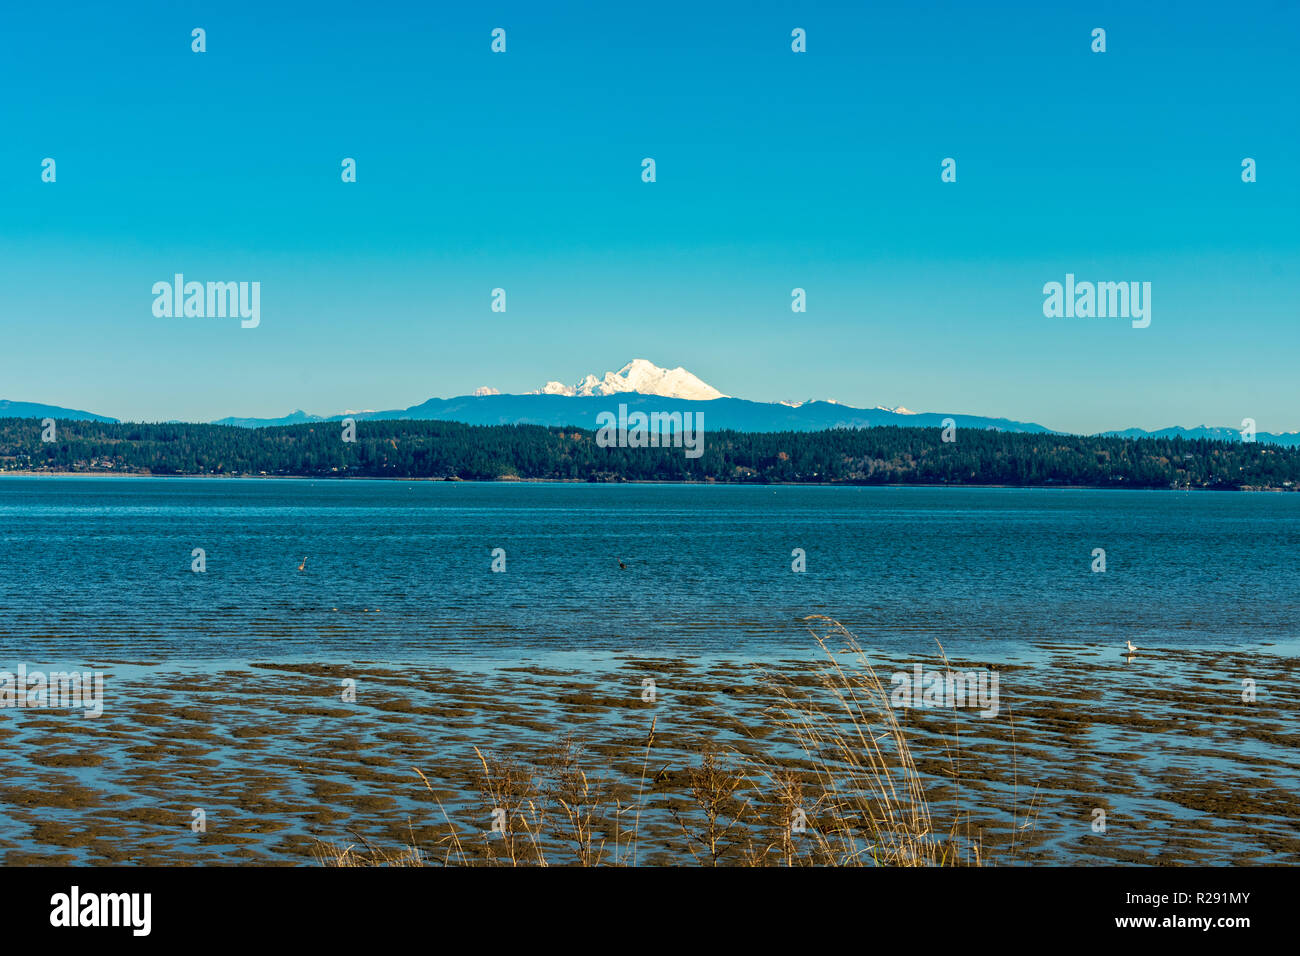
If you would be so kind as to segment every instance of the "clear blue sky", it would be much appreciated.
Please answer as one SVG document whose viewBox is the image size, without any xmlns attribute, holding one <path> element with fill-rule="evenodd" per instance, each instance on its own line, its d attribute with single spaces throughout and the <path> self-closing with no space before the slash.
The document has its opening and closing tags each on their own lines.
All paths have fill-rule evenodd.
<svg viewBox="0 0 1300 956">
<path fill-rule="evenodd" d="M 687 368 L 728 394 L 762 400 L 814 397 L 1019 418 L 1073 431 L 1257 421 L 1260 430 L 1300 430 L 1300 63 L 1300 4 L 1271 0 L 1235 5 L 1192 3 L 782 4 L 763 1 L 725 4 L 168 3 L 8 5 L 0 32 L 0 261 L 0 398 L 75 406 L 134 420 L 397 408 L 487 385 L 513 392 L 616 368 L 635 357 Z M 192 279 L 261 281 L 262 326 L 244 331 L 235 320 L 154 318 L 150 286 L 181 271 Z M 1136 331 L 1124 320 L 1044 318 L 1042 285 L 1070 272 L 1082 279 L 1151 281 L 1152 326 Z M 790 289 L 807 288 L 809 312 L 790 312 Z M 940 183 L 940 160 L 957 158 L 958 183 Z M 357 158 L 358 183 L 340 182 L 341 158 Z M 507 29 L 508 53 L 490 53 L 490 30 Z M 508 313 L 490 312 L 490 289 L 507 289 Z M 808 53 L 790 52 L 792 28 L 807 29 Z M 1259 182 L 1241 183 L 1240 161 L 1257 159 Z M 659 182 L 642 184 L 640 161 L 655 157 Z M 207 29 L 208 53 L 190 52 L 194 26 Z M 1089 51 L 1094 26 L 1107 29 L 1107 53 Z M 40 182 L 40 161 L 56 158 L 57 183 Z"/>
</svg>

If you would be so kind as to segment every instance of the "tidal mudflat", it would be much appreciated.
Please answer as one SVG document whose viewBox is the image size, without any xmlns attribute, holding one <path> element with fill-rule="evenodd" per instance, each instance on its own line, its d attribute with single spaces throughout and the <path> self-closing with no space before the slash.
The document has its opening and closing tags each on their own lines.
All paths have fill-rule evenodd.
<svg viewBox="0 0 1300 956">
<path fill-rule="evenodd" d="M 417 860 L 431 865 L 506 862 L 754 865 L 823 862 L 1039 864 L 1292 864 L 1300 862 L 1300 665 L 1284 648 L 1150 648 L 1127 660 L 1117 648 L 1040 643 L 990 660 L 849 650 L 831 631 L 824 652 L 809 635 L 807 655 L 780 658 L 532 655 L 513 662 L 205 661 L 88 660 L 107 672 L 104 714 L 92 719 L 70 710 L 1 710 L 0 857 L 4 864 L 299 864 Z M 888 696 L 894 675 L 920 663 L 927 668 L 997 672 L 999 701 L 995 717 L 970 708 L 884 706 L 854 682 L 870 664 Z M 938 855 L 912 857 L 921 830 Z M 865 736 L 845 715 L 854 706 L 871 727 Z M 894 797 L 871 789 L 883 768 Z M 1255 700 L 1242 700 L 1246 679 L 1254 681 Z"/>
</svg>

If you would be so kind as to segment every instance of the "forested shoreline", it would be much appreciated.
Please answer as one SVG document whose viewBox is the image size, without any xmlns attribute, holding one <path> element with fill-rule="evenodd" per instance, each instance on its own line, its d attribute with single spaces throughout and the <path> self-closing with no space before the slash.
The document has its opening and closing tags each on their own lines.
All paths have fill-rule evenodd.
<svg viewBox="0 0 1300 956">
<path fill-rule="evenodd" d="M 453 422 L 394 420 L 356 422 L 355 441 L 346 441 L 339 422 L 258 428 L 188 423 L 124 424 L 75 421 L 57 422 L 53 441 L 43 441 L 39 419 L 0 418 L 0 474 L 16 472 L 177 476 L 284 476 L 502 480 L 723 482 L 736 483 L 983 485 L 1297 490 L 1300 486 L 1300 448 L 1182 438 L 1123 438 L 960 430 L 946 443 L 939 429 L 883 427 L 802 432 L 707 431 L 702 456 L 692 459 L 675 447 L 600 447 L 593 430 L 522 425 L 466 425 Z"/>
</svg>

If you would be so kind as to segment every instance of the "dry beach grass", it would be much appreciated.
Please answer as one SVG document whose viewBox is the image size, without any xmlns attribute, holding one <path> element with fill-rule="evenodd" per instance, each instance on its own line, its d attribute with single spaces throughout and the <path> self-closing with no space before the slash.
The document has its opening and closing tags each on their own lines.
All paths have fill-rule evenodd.
<svg viewBox="0 0 1300 956">
<path fill-rule="evenodd" d="M 916 765 L 905 728 L 890 701 L 890 694 L 854 635 L 835 620 L 816 615 L 814 636 L 826 659 L 810 683 L 769 678 L 772 722 L 784 731 L 799 756 L 771 757 L 752 749 L 701 744 L 694 764 L 684 769 L 684 791 L 655 806 L 675 822 L 679 857 L 701 865 L 878 865 L 901 866 L 984 865 L 983 844 L 956 819 L 942 832 L 936 829 L 925 782 Z M 326 866 L 418 866 L 431 862 L 447 865 L 622 865 L 638 863 L 640 825 L 648 781 L 653 787 L 664 780 L 664 771 L 647 781 L 655 740 L 655 722 L 651 720 L 635 801 L 623 803 L 609 778 L 581 768 L 581 749 L 568 739 L 536 765 L 489 758 L 474 748 L 482 768 L 480 816 L 505 810 L 498 830 L 477 831 L 480 852 L 472 857 L 456 828 L 430 848 L 411 843 L 397 850 L 352 844 L 320 844 L 315 857 Z M 1020 824 L 1014 814 L 1006 821 L 1010 831 L 1032 824 L 1032 805 Z M 436 803 L 438 799 L 425 774 L 416 770 Z"/>
</svg>

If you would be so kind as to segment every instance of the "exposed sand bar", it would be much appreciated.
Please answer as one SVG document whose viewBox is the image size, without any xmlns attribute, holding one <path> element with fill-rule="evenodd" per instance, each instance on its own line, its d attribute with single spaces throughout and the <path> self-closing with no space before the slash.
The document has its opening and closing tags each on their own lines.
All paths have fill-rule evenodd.
<svg viewBox="0 0 1300 956">
<path fill-rule="evenodd" d="M 636 863 L 691 862 L 703 824 L 694 790 L 705 750 L 713 747 L 716 770 L 740 779 L 723 812 L 743 818 L 715 852 L 720 863 L 774 862 L 811 844 L 811 833 L 784 838 L 788 806 L 775 791 L 773 772 L 804 781 L 810 832 L 827 822 L 816 804 L 818 761 L 782 721 L 776 686 L 821 693 L 816 648 L 806 661 L 763 661 L 614 657 L 579 666 L 570 661 L 522 661 L 515 664 L 236 662 L 213 664 L 83 661 L 109 670 L 104 715 L 94 720 L 68 710 L 1 709 L 0 853 L 5 864 L 95 863 L 311 864 L 324 844 L 421 849 L 430 862 L 473 862 L 500 855 L 504 838 L 491 834 L 493 804 L 520 799 L 519 813 L 550 803 L 552 815 L 538 831 L 548 862 L 574 862 L 553 801 L 584 771 L 595 839 L 607 841 L 602 862 L 629 862 L 634 813 Z M 1000 697 L 997 717 L 943 708 L 898 710 L 939 833 L 958 827 L 959 843 L 994 863 L 1294 864 L 1300 861 L 1300 666 L 1292 656 L 1264 650 L 1151 650 L 1128 662 L 1118 650 L 1043 645 L 1016 659 L 949 661 L 953 668 L 996 668 Z M 936 655 L 890 660 L 872 653 L 869 659 L 883 680 L 918 663 L 942 668 Z M 1242 701 L 1243 678 L 1256 681 L 1256 701 Z M 356 680 L 356 701 L 343 701 L 343 679 Z M 205 813 L 205 833 L 192 832 L 195 808 Z M 655 681 L 655 700 L 644 700 L 646 678 Z M 850 670 L 858 659 L 845 653 L 834 658 Z M 1105 832 L 1095 830 L 1098 809 L 1105 811 Z"/>
</svg>

